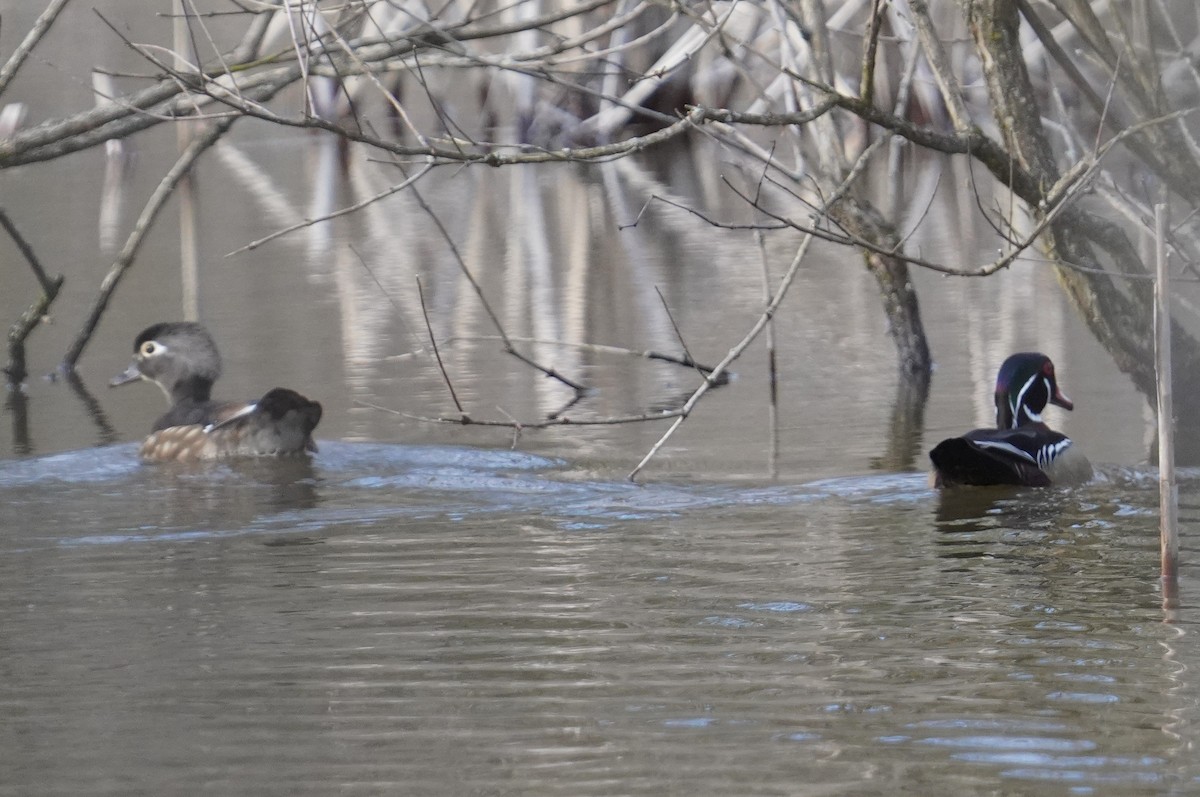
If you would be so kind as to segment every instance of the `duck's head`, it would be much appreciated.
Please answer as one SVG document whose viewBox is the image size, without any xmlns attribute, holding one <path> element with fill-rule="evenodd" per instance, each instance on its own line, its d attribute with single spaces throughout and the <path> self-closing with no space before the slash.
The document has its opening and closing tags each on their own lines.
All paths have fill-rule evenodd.
<svg viewBox="0 0 1200 797">
<path fill-rule="evenodd" d="M 133 348 L 133 360 L 127 369 L 110 381 L 110 386 L 116 386 L 142 379 L 155 383 L 162 389 L 173 405 L 184 399 L 209 401 L 212 385 L 221 374 L 221 360 L 215 344 L 206 329 L 201 324 L 190 322 L 164 322 L 148 327 L 136 337 Z"/>
<path fill-rule="evenodd" d="M 1002 365 L 998 374 L 995 391 L 997 429 L 1012 429 L 1029 424 L 1042 422 L 1041 414 L 1048 402 L 1072 411 L 1074 403 L 1062 393 L 1057 384 L 1054 365 L 1047 355 L 1034 352 L 1022 352 L 1010 356 Z"/>
</svg>

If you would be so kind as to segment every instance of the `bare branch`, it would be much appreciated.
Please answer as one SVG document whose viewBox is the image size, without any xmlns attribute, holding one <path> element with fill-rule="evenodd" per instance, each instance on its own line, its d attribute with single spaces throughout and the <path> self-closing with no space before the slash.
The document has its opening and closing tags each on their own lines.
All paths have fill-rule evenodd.
<svg viewBox="0 0 1200 797">
<path fill-rule="evenodd" d="M 26 362 L 24 344 L 31 332 L 42 321 L 65 281 L 62 275 L 52 278 L 48 276 L 32 249 L 4 210 L 0 208 L 0 226 L 5 229 L 29 264 L 42 289 L 42 293 L 10 329 L 8 334 L 9 364 L 3 369 L 10 383 L 16 385 L 21 383 L 28 374 Z"/>
<path fill-rule="evenodd" d="M 441 357 L 429 317 L 422 286 L 419 276 L 416 281 L 421 308 L 434 355 L 441 374 L 453 401 L 460 415 L 464 422 L 468 421 L 469 417 L 465 411 L 459 399 L 448 374 L 444 363 Z"/>
<path fill-rule="evenodd" d="M 714 368 L 712 373 L 678 410 L 675 421 L 626 477 L 632 482 L 662 447 L 673 435 L 707 391 L 716 384 L 715 377 L 723 373 L 745 350 L 757 337 L 770 321 L 795 277 L 814 236 L 806 235 L 798 248 L 788 269 L 775 291 L 773 300 L 767 306 L 751 328 Z"/>
<path fill-rule="evenodd" d="M 965 134 L 972 127 L 970 117 L 951 69 L 948 58 L 931 20 L 926 0 L 910 0 L 909 4 L 912 11 L 912 19 L 916 27 L 923 51 L 950 115 L 955 130 Z"/>
<path fill-rule="evenodd" d="M 421 167 L 417 172 L 398 184 L 392 186 L 372 196 L 338 210 L 313 219 L 307 219 L 272 233 L 225 254 L 224 257 L 231 257 L 257 248 L 269 242 L 295 231 L 350 214 L 412 186 L 436 167 L 430 162 Z"/>
<path fill-rule="evenodd" d="M 51 0 L 49 5 L 38 18 L 29 32 L 0 69 L 0 95 L 2 95 L 28 56 L 50 29 L 69 0 Z"/>
</svg>

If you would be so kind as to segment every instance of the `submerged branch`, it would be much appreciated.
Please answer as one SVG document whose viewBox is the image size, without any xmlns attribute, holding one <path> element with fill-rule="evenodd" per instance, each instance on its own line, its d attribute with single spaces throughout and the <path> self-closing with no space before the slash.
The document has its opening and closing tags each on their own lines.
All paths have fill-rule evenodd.
<svg viewBox="0 0 1200 797">
<path fill-rule="evenodd" d="M 20 385 L 28 374 L 25 352 L 25 342 L 32 331 L 44 318 L 66 279 L 61 275 L 52 278 L 48 276 L 33 250 L 4 210 L 0 208 L 0 225 L 8 234 L 31 267 L 42 290 L 41 294 L 10 328 L 8 335 L 9 362 L 4 371 L 11 385 Z"/>
<path fill-rule="evenodd" d="M 357 404 L 364 407 L 378 410 L 410 419 L 429 423 L 507 428 L 516 430 L 537 429 L 571 426 L 608 426 L 650 422 L 678 418 L 683 410 L 665 410 L 657 414 L 650 413 L 637 415 L 585 418 L 564 416 L 560 410 L 551 417 L 538 421 L 524 422 L 513 419 L 503 421 L 471 418 L 463 416 L 453 418 L 423 416 L 401 411 L 364 401 L 358 399 Z"/>
<path fill-rule="evenodd" d="M 787 293 L 814 237 L 806 235 L 798 248 L 788 269 L 774 291 L 774 297 L 742 339 L 729 350 L 724 358 L 716 365 L 711 373 L 677 411 L 678 416 L 671 426 L 627 475 L 627 479 L 634 481 L 638 475 L 678 429 L 707 391 L 718 384 L 717 378 L 725 373 L 728 368 L 749 346 L 767 326 Z"/>
</svg>

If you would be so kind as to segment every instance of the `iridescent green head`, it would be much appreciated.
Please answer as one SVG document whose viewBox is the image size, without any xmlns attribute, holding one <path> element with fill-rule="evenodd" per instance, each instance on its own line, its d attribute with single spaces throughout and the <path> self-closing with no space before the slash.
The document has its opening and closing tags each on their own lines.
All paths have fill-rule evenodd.
<svg viewBox="0 0 1200 797">
<path fill-rule="evenodd" d="M 997 429 L 1013 429 L 1030 424 L 1043 423 L 1041 413 L 1049 402 L 1072 411 L 1074 403 L 1064 395 L 1058 386 L 1052 361 L 1044 354 L 1033 352 L 1022 352 L 1010 356 L 1002 365 L 998 373 L 995 394 Z"/>
</svg>

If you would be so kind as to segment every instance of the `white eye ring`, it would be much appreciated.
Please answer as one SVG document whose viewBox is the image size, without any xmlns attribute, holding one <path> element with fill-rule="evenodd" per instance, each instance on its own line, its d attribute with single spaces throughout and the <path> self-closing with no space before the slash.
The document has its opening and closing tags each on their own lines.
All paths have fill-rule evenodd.
<svg viewBox="0 0 1200 797">
<path fill-rule="evenodd" d="M 160 347 L 165 348 L 153 341 L 145 341 L 140 348 L 140 354 L 143 356 L 152 356 L 156 354 Z"/>
</svg>

